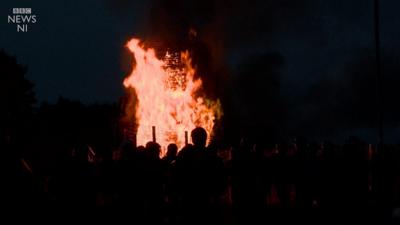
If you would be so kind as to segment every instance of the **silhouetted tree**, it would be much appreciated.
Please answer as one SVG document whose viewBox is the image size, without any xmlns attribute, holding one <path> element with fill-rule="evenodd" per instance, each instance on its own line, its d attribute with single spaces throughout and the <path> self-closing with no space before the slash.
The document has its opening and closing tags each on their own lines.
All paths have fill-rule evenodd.
<svg viewBox="0 0 400 225">
<path fill-rule="evenodd" d="M 16 58 L 7 54 L 7 53 L 0 49 L 0 100 L 1 104 L 0 117 L 0 147 L 1 153 L 0 162 L 3 171 L 1 179 L 2 184 L 1 195 L 1 208 L 13 211 L 14 210 L 21 212 L 28 211 L 34 205 L 35 193 L 35 187 L 32 174 L 32 169 L 27 160 L 22 159 L 22 147 L 26 147 L 27 129 L 31 123 L 32 115 L 32 108 L 35 101 L 35 96 L 33 90 L 33 84 L 25 78 L 27 68 L 17 63 Z"/>
<path fill-rule="evenodd" d="M 8 54 L 3 50 L 0 50 L 0 100 L 2 105 L 0 115 L 2 139 L 6 136 L 9 138 L 15 139 L 19 132 L 20 134 L 26 126 L 27 121 L 31 119 L 34 104 L 36 101 L 34 90 L 33 91 L 34 84 L 25 77 L 28 68 L 18 63 L 15 57 Z"/>
</svg>

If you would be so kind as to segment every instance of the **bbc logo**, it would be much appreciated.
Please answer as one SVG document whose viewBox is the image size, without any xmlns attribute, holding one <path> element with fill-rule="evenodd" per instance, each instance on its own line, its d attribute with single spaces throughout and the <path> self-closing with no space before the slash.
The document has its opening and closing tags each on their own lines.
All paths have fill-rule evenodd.
<svg viewBox="0 0 400 225">
<path fill-rule="evenodd" d="M 31 14 L 32 12 L 31 8 L 13 8 L 13 14 Z"/>
</svg>

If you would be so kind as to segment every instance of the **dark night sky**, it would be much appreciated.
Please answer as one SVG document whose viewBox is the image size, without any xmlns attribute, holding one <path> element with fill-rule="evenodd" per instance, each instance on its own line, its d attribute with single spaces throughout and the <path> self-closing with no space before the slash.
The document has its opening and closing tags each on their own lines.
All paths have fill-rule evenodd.
<svg viewBox="0 0 400 225">
<path fill-rule="evenodd" d="M 89 0 L 81 1 L 59 0 L 55 1 L 43 0 L 28 1 L 2 0 L 0 4 L 0 47 L 17 57 L 19 62 L 30 67 L 27 77 L 35 83 L 37 96 L 40 101 L 55 101 L 60 95 L 68 98 L 80 100 L 86 103 L 101 102 L 115 102 L 122 94 L 122 78 L 128 73 L 123 65 L 124 45 L 128 39 L 135 36 L 140 37 L 145 28 L 149 10 L 154 1 L 136 1 L 120 0 L 115 3 L 110 0 Z M 246 40 L 246 35 L 238 35 L 242 40 L 232 41 L 225 53 L 228 64 L 233 72 L 237 64 L 249 55 L 269 49 L 277 51 L 283 56 L 285 63 L 282 69 L 281 90 L 284 95 L 290 98 L 303 94 L 311 84 L 325 76 L 340 76 L 346 64 L 352 61 L 362 48 L 373 48 L 373 0 L 307 0 L 308 4 L 304 10 L 291 20 L 276 15 L 275 28 L 261 33 L 258 41 Z M 400 49 L 400 13 L 400 2 L 396 0 L 381 0 L 382 47 L 386 49 Z M 14 7 L 31 7 L 39 22 L 31 25 L 29 33 L 17 33 L 15 25 L 7 23 L 7 17 Z M 253 10 L 250 1 L 244 10 Z M 262 16 L 263 12 L 255 12 L 258 16 Z M 289 3 L 286 7 L 292 7 Z"/>
</svg>

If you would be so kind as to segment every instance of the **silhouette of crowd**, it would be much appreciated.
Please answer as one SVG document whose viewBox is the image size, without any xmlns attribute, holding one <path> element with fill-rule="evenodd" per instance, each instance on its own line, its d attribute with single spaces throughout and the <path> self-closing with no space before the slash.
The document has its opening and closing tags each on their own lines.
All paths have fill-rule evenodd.
<svg viewBox="0 0 400 225">
<path fill-rule="evenodd" d="M 167 146 L 165 157 L 160 158 L 161 145 L 151 141 L 144 146 L 135 147 L 130 141 L 125 143 L 108 159 L 97 156 L 91 147 L 84 144 L 76 146 L 57 162 L 56 168 L 48 174 L 32 169 L 31 164 L 16 152 L 12 143 L 3 139 L 2 146 L 7 154 L 3 159 L 2 165 L 6 166 L 8 173 L 4 179 L 3 203 L 8 209 L 20 212 L 26 212 L 40 209 L 43 214 L 49 213 L 63 217 L 86 216 L 101 218 L 112 218 L 116 222 L 128 221 L 137 224 L 282 224 L 306 222 L 308 224 L 383 224 L 393 222 L 397 218 L 396 209 L 399 205 L 399 153 L 392 149 L 380 147 L 378 150 L 354 137 L 349 139 L 342 147 L 328 142 L 321 144 L 311 143 L 300 137 L 290 143 L 271 145 L 264 143 L 254 144 L 244 137 L 238 146 L 227 148 L 218 148 L 206 146 L 207 132 L 199 126 L 191 132 L 192 143 L 180 149 L 173 143 Z"/>
</svg>

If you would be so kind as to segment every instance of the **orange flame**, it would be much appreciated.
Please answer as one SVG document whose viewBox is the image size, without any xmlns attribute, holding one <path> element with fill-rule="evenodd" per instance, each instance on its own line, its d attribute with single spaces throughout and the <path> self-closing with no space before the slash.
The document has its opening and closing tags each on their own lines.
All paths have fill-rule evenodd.
<svg viewBox="0 0 400 225">
<path fill-rule="evenodd" d="M 164 148 L 170 143 L 175 143 L 181 148 L 185 143 L 185 131 L 189 132 L 197 126 L 205 128 L 210 138 L 214 125 L 214 121 L 219 118 L 222 114 L 220 102 L 210 100 L 200 97 L 196 97 L 202 84 L 201 79 L 194 79 L 195 70 L 192 66 L 188 52 L 181 53 L 180 57 L 176 54 L 171 54 L 167 52 L 163 60 L 156 57 L 155 50 L 151 48 L 145 49 L 141 46 L 139 39 L 131 39 L 127 44 L 128 49 L 134 54 L 136 65 L 129 77 L 124 80 L 124 86 L 134 88 L 138 101 L 136 105 L 135 118 L 138 125 L 137 134 L 137 145 L 143 145 L 152 139 L 152 126 L 156 126 L 156 132 L 157 142 Z M 135 110 L 135 108 L 131 107 L 127 110 Z"/>
</svg>

